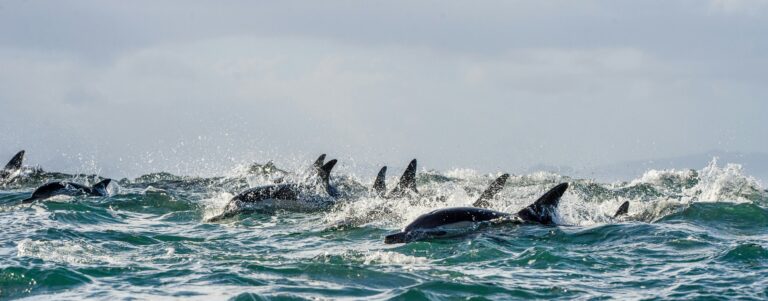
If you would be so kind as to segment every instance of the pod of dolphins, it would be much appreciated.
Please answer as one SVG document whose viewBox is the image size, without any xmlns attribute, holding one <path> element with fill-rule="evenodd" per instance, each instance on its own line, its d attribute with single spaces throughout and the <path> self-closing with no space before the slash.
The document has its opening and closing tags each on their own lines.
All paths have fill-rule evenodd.
<svg viewBox="0 0 768 301">
<path fill-rule="evenodd" d="M 406 243 L 422 240 L 460 236 L 488 226 L 504 224 L 526 224 L 553 225 L 557 208 L 562 196 L 569 187 L 569 183 L 561 183 L 552 188 L 530 205 L 515 213 L 502 212 L 489 209 L 491 200 L 502 190 L 510 174 L 503 174 L 492 182 L 474 203 L 469 207 L 453 207 L 434 210 L 418 217 L 406 226 L 399 232 L 388 235 L 383 239 L 385 244 Z M 326 155 L 322 154 L 314 163 L 305 179 L 299 183 L 284 183 L 284 179 L 278 179 L 276 184 L 255 187 L 244 191 L 234 196 L 226 205 L 223 213 L 205 220 L 208 222 L 218 222 L 241 214 L 252 213 L 269 213 L 277 210 L 294 211 L 313 211 L 331 208 L 342 195 L 330 182 L 331 171 L 337 163 L 336 159 L 325 162 Z M 72 196 L 109 196 L 108 187 L 113 180 L 106 179 L 91 186 L 65 181 L 49 182 L 37 188 L 29 198 L 22 200 L 24 204 L 40 201 L 59 195 Z M 413 159 L 409 164 L 395 187 L 387 193 L 385 179 L 387 167 L 383 167 L 378 173 L 372 188 L 373 196 L 381 198 L 419 198 L 416 183 L 417 160 Z M 8 183 L 21 173 L 25 152 L 22 150 L 14 156 L 0 172 L 0 184 Z M 625 201 L 612 217 L 617 218 L 628 213 L 629 202 Z"/>
</svg>

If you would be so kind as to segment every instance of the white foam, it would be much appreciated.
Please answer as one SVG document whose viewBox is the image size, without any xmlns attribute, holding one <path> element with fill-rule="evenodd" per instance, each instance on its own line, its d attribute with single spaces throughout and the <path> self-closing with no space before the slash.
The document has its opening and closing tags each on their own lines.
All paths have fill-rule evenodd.
<svg viewBox="0 0 768 301">
<path fill-rule="evenodd" d="M 70 241 L 66 240 L 46 241 L 25 239 L 18 242 L 17 247 L 17 256 L 38 258 L 47 261 L 64 263 L 76 265 L 108 264 L 113 265 L 122 265 L 127 263 L 111 255 L 111 252 L 90 244 L 82 240 Z"/>
<path fill-rule="evenodd" d="M 369 265 L 373 264 L 380 265 L 414 265 L 425 264 L 429 263 L 429 259 L 421 257 L 412 256 L 399 253 L 395 252 L 385 251 L 369 251 L 364 253 L 363 262 L 364 264 Z"/>
<path fill-rule="evenodd" d="M 693 194 L 695 194 L 700 202 L 718 202 L 722 201 L 745 202 L 751 202 L 746 196 L 762 191 L 759 182 L 753 177 L 743 174 L 743 169 L 741 165 L 737 164 L 727 164 L 721 169 L 717 164 L 717 158 L 713 158 L 711 162 L 702 170 L 699 176 L 700 180 L 698 184 L 689 190 Z"/>
<path fill-rule="evenodd" d="M 225 192 L 215 194 L 212 198 L 201 199 L 200 203 L 203 209 L 203 220 L 206 220 L 223 212 L 225 208 L 228 203 L 234 196 L 233 194 Z"/>
</svg>

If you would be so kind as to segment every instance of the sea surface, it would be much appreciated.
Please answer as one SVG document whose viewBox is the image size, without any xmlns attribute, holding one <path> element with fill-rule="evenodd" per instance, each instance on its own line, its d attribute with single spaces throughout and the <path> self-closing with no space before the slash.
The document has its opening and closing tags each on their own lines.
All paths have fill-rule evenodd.
<svg viewBox="0 0 768 301">
<path fill-rule="evenodd" d="M 60 197 L 33 204 L 20 204 L 37 186 L 56 179 L 94 184 L 100 177 L 28 170 L 0 190 L 0 299 L 80 300 L 84 299 L 293 300 L 315 299 L 470 300 L 550 299 L 571 300 L 667 300 L 768 299 L 768 191 L 737 165 L 712 162 L 704 168 L 685 170 L 649 170 L 632 181 L 607 183 L 544 172 L 511 176 L 504 189 L 492 203 L 495 210 L 516 212 L 562 181 L 572 184 L 560 203 L 556 226 L 525 225 L 492 227 L 461 237 L 393 245 L 383 244 L 383 236 L 396 231 L 421 214 L 448 206 L 469 206 L 498 174 L 485 174 L 463 169 L 440 171 L 420 169 L 417 180 L 420 199 L 381 199 L 369 196 L 372 179 L 362 179 L 353 174 L 334 173 L 331 180 L 346 196 L 330 209 L 316 212 L 283 212 L 243 215 L 216 224 L 203 221 L 221 212 L 232 195 L 251 187 L 302 178 L 303 171 L 285 171 L 271 164 L 243 166 L 227 176 L 204 178 L 158 173 L 117 181 L 108 197 Z M 617 219 L 611 217 L 620 204 L 630 200 L 629 216 Z M 404 166 L 389 166 L 388 188 L 392 188 Z"/>
</svg>

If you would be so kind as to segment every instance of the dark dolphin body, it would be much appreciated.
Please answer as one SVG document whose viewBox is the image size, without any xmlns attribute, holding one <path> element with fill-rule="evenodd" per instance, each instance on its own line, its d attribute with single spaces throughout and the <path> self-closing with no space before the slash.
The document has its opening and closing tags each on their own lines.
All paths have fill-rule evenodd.
<svg viewBox="0 0 768 301">
<path fill-rule="evenodd" d="M 0 172 L 0 183 L 12 180 L 18 173 L 22 168 L 25 152 L 26 151 L 22 150 L 12 157 L 12 158 Z"/>
<path fill-rule="evenodd" d="M 334 158 L 323 165 L 324 154 L 312 165 L 317 176 L 306 180 L 304 184 L 279 184 L 256 187 L 245 191 L 237 195 L 230 200 L 222 214 L 209 218 L 207 222 L 216 222 L 242 213 L 257 212 L 268 212 L 276 210 L 303 211 L 321 209 L 330 206 L 333 202 L 327 198 L 317 193 L 318 186 L 324 188 L 325 192 L 333 199 L 338 196 L 338 191 L 331 185 L 329 180 L 331 171 L 337 162 Z"/>
<path fill-rule="evenodd" d="M 476 207 L 485 207 L 489 206 L 488 201 L 493 198 L 503 188 L 510 174 L 503 174 L 492 182 L 487 188 L 473 204 Z M 363 224 L 369 222 L 382 214 L 387 215 L 394 214 L 392 207 L 382 204 L 380 204 L 371 211 L 377 213 L 362 217 L 352 218 L 335 223 L 332 227 L 344 227 Z M 419 197 L 415 189 L 415 181 L 413 180 L 415 177 L 416 163 L 414 158 L 409 165 L 398 186 L 403 187 L 414 187 L 414 189 L 403 195 L 407 198 Z M 383 184 L 386 167 L 381 169 L 375 181 L 373 186 L 377 196 L 383 198 L 389 198 L 385 194 L 385 189 Z M 443 199 L 443 197 L 438 197 L 437 200 Z M 402 179 L 406 179 L 404 182 Z"/>
<path fill-rule="evenodd" d="M 35 201 L 42 200 L 55 196 L 61 195 L 74 196 L 82 195 L 91 196 L 108 196 L 109 194 L 107 187 L 113 181 L 110 179 L 106 179 L 92 186 L 88 186 L 76 183 L 66 181 L 52 182 L 45 184 L 34 191 L 31 197 L 22 201 L 22 203 L 30 203 Z"/>
<path fill-rule="evenodd" d="M 467 207 L 446 208 L 433 211 L 420 216 L 404 228 L 401 232 L 385 236 L 385 243 L 405 243 L 424 239 L 453 236 L 473 231 L 481 226 L 493 223 L 511 223 L 515 224 L 534 223 L 548 225 L 553 223 L 553 216 L 561 198 L 568 187 L 568 183 L 562 183 L 551 189 L 531 205 L 514 214 L 506 213 L 483 208 Z M 501 190 L 495 181 L 486 191 Z M 482 197 L 474 204 L 484 204 L 486 199 Z"/>
<path fill-rule="evenodd" d="M 473 205 L 476 207 L 460 207 L 439 209 L 420 216 L 404 228 L 401 232 L 385 236 L 385 243 L 389 244 L 398 243 L 406 243 L 424 239 L 454 236 L 472 231 L 485 225 L 505 223 L 517 224 L 530 223 L 549 225 L 554 223 L 553 216 L 561 198 L 568 187 L 568 183 L 562 183 L 549 190 L 531 205 L 514 214 L 501 212 L 477 207 L 487 207 L 489 201 L 504 185 L 510 175 L 504 174 L 493 182 Z M 617 218 L 628 214 L 629 201 L 624 201 L 612 218 Z"/>
<path fill-rule="evenodd" d="M 373 189 L 376 196 L 383 198 L 397 198 L 410 197 L 418 195 L 418 191 L 416 187 L 416 181 L 417 159 L 412 159 L 404 172 L 395 188 L 388 194 L 386 192 L 386 187 L 385 180 L 387 168 L 386 166 L 381 168 L 374 182 Z"/>
</svg>

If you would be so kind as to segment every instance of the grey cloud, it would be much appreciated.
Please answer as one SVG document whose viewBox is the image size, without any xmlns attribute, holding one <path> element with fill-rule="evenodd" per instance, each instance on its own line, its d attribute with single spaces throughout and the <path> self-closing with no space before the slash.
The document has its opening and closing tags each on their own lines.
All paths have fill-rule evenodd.
<svg viewBox="0 0 768 301">
<path fill-rule="evenodd" d="M 208 174 L 225 172 L 238 162 L 275 159 L 289 165 L 320 152 L 335 152 L 366 165 L 399 162 L 414 156 L 422 158 L 423 165 L 436 168 L 467 167 L 483 170 L 521 170 L 538 163 L 586 168 L 621 161 L 690 154 L 716 148 L 732 151 L 764 152 L 768 143 L 758 138 L 767 128 L 761 119 L 768 106 L 761 78 L 766 77 L 765 40 L 756 37 L 767 28 L 764 20 L 710 3 L 686 2 L 486 2 L 481 4 L 458 2 L 239 2 L 151 2 L 3 2 L 0 16 L 0 107 L 5 120 L 0 131 L 4 154 L 22 146 L 37 152 L 39 161 L 53 168 L 69 169 L 90 166 L 103 172 L 130 175 L 157 170 Z"/>
</svg>

